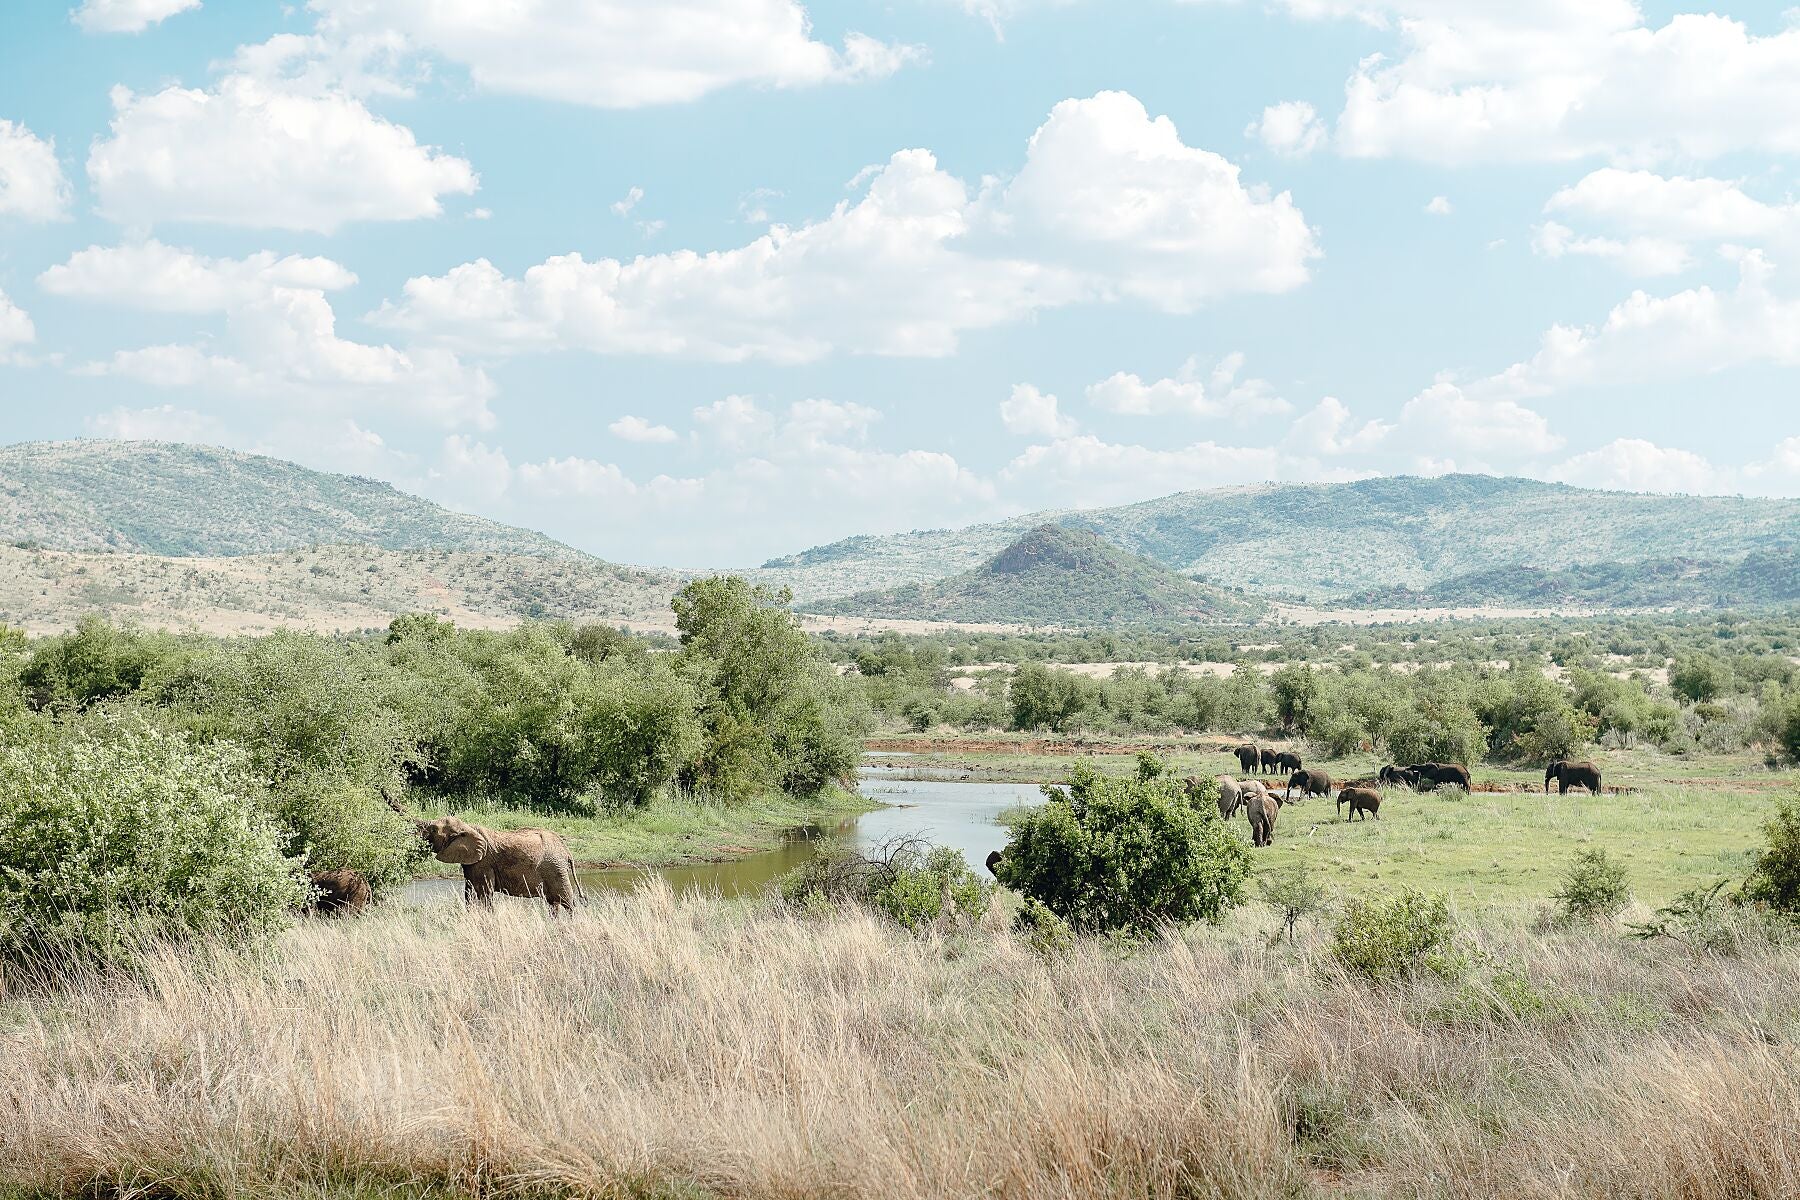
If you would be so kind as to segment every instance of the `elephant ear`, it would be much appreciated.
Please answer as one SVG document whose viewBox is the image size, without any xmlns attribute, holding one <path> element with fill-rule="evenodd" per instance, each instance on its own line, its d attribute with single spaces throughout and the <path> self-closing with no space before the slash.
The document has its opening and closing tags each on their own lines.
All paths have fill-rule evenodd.
<svg viewBox="0 0 1800 1200">
<path fill-rule="evenodd" d="M 436 857 L 445 862 L 466 865 L 478 863 L 489 855 L 491 843 L 486 831 L 480 827 L 458 821 L 451 824 L 446 831 L 447 836 L 444 845 L 437 850 Z"/>
</svg>

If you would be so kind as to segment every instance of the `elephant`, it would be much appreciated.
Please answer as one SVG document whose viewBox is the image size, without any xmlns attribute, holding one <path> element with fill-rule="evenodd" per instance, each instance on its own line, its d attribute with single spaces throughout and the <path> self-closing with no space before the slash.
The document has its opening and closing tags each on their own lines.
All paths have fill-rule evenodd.
<svg viewBox="0 0 1800 1200">
<path fill-rule="evenodd" d="M 309 881 L 315 893 L 305 911 L 323 916 L 358 915 L 372 902 L 372 891 L 366 877 L 359 871 L 344 869 L 309 873 Z"/>
<path fill-rule="evenodd" d="M 1303 762 L 1300 756 L 1291 752 L 1281 752 L 1276 755 L 1276 767 L 1278 771 L 1294 772 L 1303 768 Z"/>
<path fill-rule="evenodd" d="M 1359 813 L 1364 814 L 1364 819 L 1373 815 L 1379 821 L 1379 810 L 1382 800 L 1381 792 L 1377 789 L 1355 786 L 1347 786 L 1340 791 L 1337 798 L 1337 805 L 1340 815 L 1345 802 L 1350 805 L 1350 820 L 1356 819 Z"/>
<path fill-rule="evenodd" d="M 384 792 L 383 796 L 390 808 L 408 818 L 438 860 L 463 866 L 465 902 L 491 906 L 494 894 L 544 899 L 553 912 L 560 908 L 573 913 L 576 900 L 582 897 L 571 854 L 560 836 L 548 830 L 532 828 L 502 831 L 474 825 L 451 815 L 429 821 L 413 818 Z"/>
<path fill-rule="evenodd" d="M 1415 770 L 1394 765 L 1387 765 L 1382 768 L 1378 777 L 1379 786 L 1385 787 L 1392 786 L 1417 787 L 1419 776 Z"/>
<path fill-rule="evenodd" d="M 1282 796 L 1263 790 L 1246 793 L 1245 809 L 1252 833 L 1253 845 L 1257 847 L 1266 847 L 1272 845 L 1275 826 L 1282 803 Z"/>
<path fill-rule="evenodd" d="M 1236 780 L 1228 776 L 1219 776 L 1217 780 L 1219 790 L 1217 804 L 1219 813 L 1222 819 L 1230 819 L 1245 802 L 1246 788 Z"/>
<path fill-rule="evenodd" d="M 1262 773 L 1274 773 L 1277 768 L 1277 754 L 1273 749 L 1263 748 L 1260 752 L 1260 767 Z"/>
<path fill-rule="evenodd" d="M 1407 770 L 1418 774 L 1413 786 L 1420 791 L 1429 791 L 1446 784 L 1460 787 L 1466 792 L 1472 792 L 1472 781 L 1468 767 L 1459 764 L 1426 763 L 1409 766 Z"/>
<path fill-rule="evenodd" d="M 1245 774 L 1253 773 L 1257 770 L 1260 759 L 1259 750 L 1254 744 L 1247 744 L 1237 747 L 1233 752 L 1240 764 L 1240 768 Z"/>
<path fill-rule="evenodd" d="M 1553 778 L 1558 784 L 1559 794 L 1566 794 L 1573 786 L 1584 786 L 1594 795 L 1602 794 L 1602 778 L 1600 770 L 1592 761 L 1579 761 L 1557 760 L 1547 764 L 1544 780 L 1544 790 L 1547 794 Z"/>
<path fill-rule="evenodd" d="M 1302 800 L 1308 795 L 1330 796 L 1332 780 L 1328 773 L 1316 769 L 1295 771 L 1289 778 L 1284 793 L 1284 801 L 1296 786 L 1300 789 Z"/>
<path fill-rule="evenodd" d="M 990 852 L 986 857 L 985 865 L 990 874 L 997 877 L 997 869 L 1004 857 L 1004 850 L 998 849 Z"/>
</svg>

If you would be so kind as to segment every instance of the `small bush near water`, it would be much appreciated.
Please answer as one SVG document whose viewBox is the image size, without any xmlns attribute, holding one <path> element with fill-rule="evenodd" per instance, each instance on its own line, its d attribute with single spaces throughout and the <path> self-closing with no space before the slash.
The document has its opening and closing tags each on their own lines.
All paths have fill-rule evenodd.
<svg viewBox="0 0 1800 1200">
<path fill-rule="evenodd" d="M 1163 924 L 1215 919 L 1240 902 L 1251 864 L 1248 847 L 1218 816 L 1216 804 L 1189 804 L 1170 777 L 1107 779 L 1078 763 L 1066 788 L 1045 786 L 1049 802 L 1026 812 L 1018 820 L 996 874 L 1002 883 L 1041 903 L 1079 931 L 1147 935 Z"/>
<path fill-rule="evenodd" d="M 781 879 L 780 892 L 788 902 L 803 907 L 854 903 L 882 913 L 907 929 L 921 929 L 950 917 L 971 923 L 986 910 L 992 890 L 953 848 L 933 846 L 915 838 L 901 838 L 865 854 L 840 846 L 830 846 Z"/>
<path fill-rule="evenodd" d="M 0 750 L 0 845 L 7 849 L 0 871 L 0 959 L 43 964 L 75 959 L 125 963 L 152 941 L 204 936 L 236 944 L 275 931 L 306 896 L 294 864 L 280 853 L 278 829 L 253 799 L 260 788 L 232 746 L 195 746 L 186 739 L 125 718 L 101 729 L 61 729 Z"/>
</svg>

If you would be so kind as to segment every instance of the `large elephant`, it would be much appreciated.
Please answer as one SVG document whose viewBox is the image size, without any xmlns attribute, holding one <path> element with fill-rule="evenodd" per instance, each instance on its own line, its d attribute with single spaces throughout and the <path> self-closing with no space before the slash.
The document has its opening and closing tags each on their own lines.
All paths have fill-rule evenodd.
<svg viewBox="0 0 1800 1200">
<path fill-rule="evenodd" d="M 1303 763 L 1301 756 L 1291 752 L 1281 752 L 1276 755 L 1276 767 L 1278 771 L 1293 772 L 1302 769 Z"/>
<path fill-rule="evenodd" d="M 1303 769 L 1295 772 L 1289 777 L 1284 792 L 1284 801 L 1296 787 L 1300 789 L 1302 799 L 1309 795 L 1329 797 L 1332 785 L 1331 776 L 1326 772 L 1317 769 L 1307 770 Z"/>
<path fill-rule="evenodd" d="M 1547 765 L 1544 778 L 1544 792 L 1548 792 L 1552 779 L 1557 782 L 1560 794 L 1566 794 L 1573 786 L 1584 786 L 1594 795 L 1602 794 L 1602 778 L 1600 769 L 1591 761 L 1556 760 Z"/>
<path fill-rule="evenodd" d="M 503 831 L 475 825 L 451 815 L 428 821 L 414 818 L 384 793 L 384 799 L 395 812 L 407 817 L 438 860 L 462 866 L 465 885 L 465 902 L 491 905 L 495 893 L 528 898 L 542 898 L 554 912 L 558 907 L 572 912 L 581 894 L 570 852 L 560 836 L 548 830 L 529 828 Z"/>
<path fill-rule="evenodd" d="M 1257 847 L 1265 847 L 1272 844 L 1276 823 L 1282 803 L 1281 796 L 1262 790 L 1246 793 L 1245 809 L 1252 833 L 1253 845 Z"/>
<path fill-rule="evenodd" d="M 1256 772 L 1260 761 L 1260 753 L 1258 747 L 1253 744 L 1247 744 L 1237 747 L 1233 752 L 1240 764 L 1240 769 L 1247 774 Z"/>
<path fill-rule="evenodd" d="M 343 869 L 310 873 L 308 878 L 315 894 L 305 910 L 312 913 L 329 916 L 360 914 L 372 902 L 372 891 L 366 878 L 360 871 Z"/>
<path fill-rule="evenodd" d="M 1381 768 L 1378 778 L 1379 786 L 1385 787 L 1392 786 L 1416 787 L 1418 782 L 1418 773 L 1410 768 L 1404 768 L 1391 764 Z"/>
<path fill-rule="evenodd" d="M 1379 809 L 1383 799 L 1378 789 L 1355 786 L 1346 786 L 1338 793 L 1337 806 L 1340 816 L 1345 803 L 1350 805 L 1350 820 L 1356 819 L 1359 813 L 1374 817 L 1379 820 Z"/>
<path fill-rule="evenodd" d="M 1237 780 L 1228 776 L 1221 776 L 1217 778 L 1218 788 L 1218 810 L 1222 819 L 1230 819 L 1245 802 L 1245 789 Z"/>
<path fill-rule="evenodd" d="M 1466 792 L 1472 792 L 1472 780 L 1468 768 L 1460 764 L 1426 763 L 1410 765 L 1406 770 L 1417 773 L 1413 786 L 1420 791 L 1429 791 L 1443 785 L 1452 785 L 1460 787 Z"/>
<path fill-rule="evenodd" d="M 1262 773 L 1274 773 L 1277 769 L 1277 752 L 1269 748 L 1262 748 L 1259 753 L 1260 766 Z"/>
</svg>

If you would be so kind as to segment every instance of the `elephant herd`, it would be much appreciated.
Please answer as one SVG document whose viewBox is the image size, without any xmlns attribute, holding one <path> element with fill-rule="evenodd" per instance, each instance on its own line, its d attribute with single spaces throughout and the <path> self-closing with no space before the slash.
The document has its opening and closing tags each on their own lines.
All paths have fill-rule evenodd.
<svg viewBox="0 0 1800 1200">
<path fill-rule="evenodd" d="M 1239 762 L 1241 771 L 1245 774 L 1275 774 L 1300 770 L 1303 765 L 1301 758 L 1293 753 L 1247 743 L 1236 748 L 1233 752 Z"/>
</svg>

